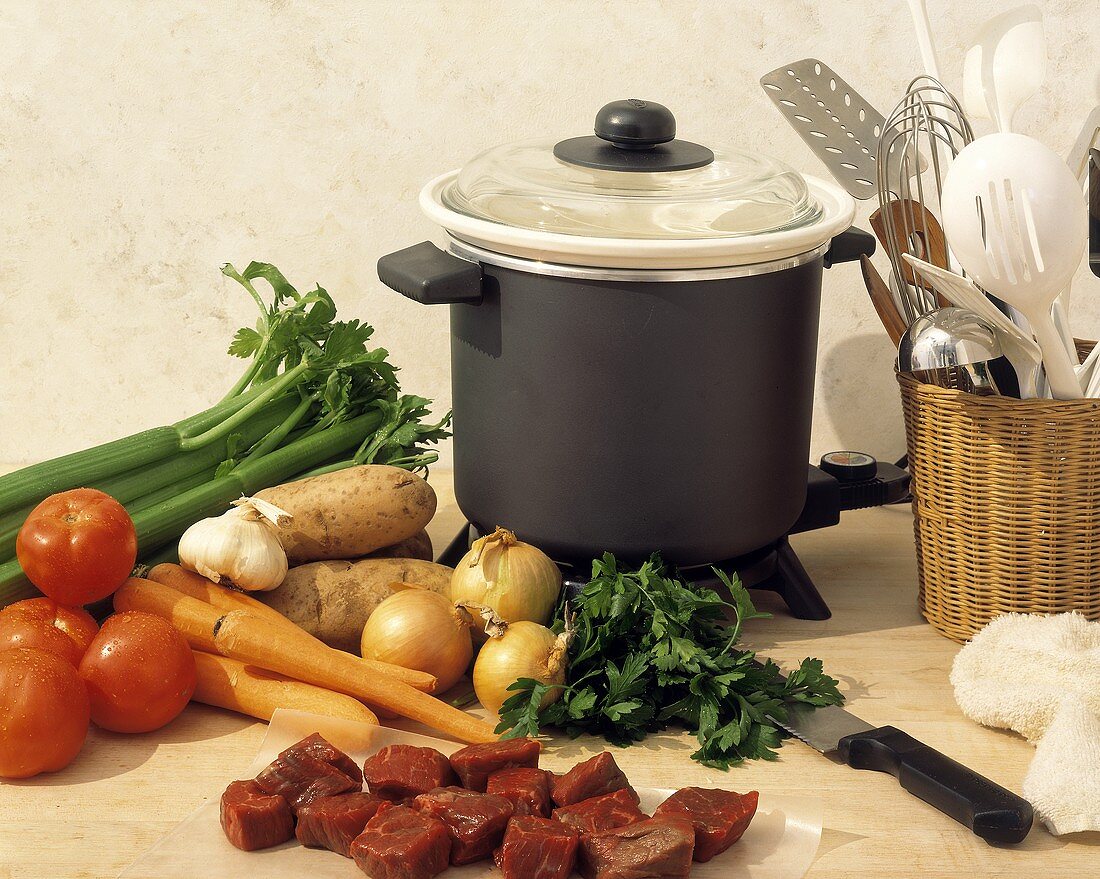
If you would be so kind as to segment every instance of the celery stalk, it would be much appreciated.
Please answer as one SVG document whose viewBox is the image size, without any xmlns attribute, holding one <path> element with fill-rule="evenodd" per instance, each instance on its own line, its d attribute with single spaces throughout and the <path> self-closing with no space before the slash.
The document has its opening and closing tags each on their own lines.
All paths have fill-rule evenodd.
<svg viewBox="0 0 1100 879">
<path fill-rule="evenodd" d="M 351 451 L 382 423 L 383 413 L 375 411 L 331 427 L 321 433 L 295 440 L 261 458 L 243 462 L 229 473 L 143 509 L 136 509 L 132 515 L 138 539 L 139 550 L 144 556 L 154 552 L 178 539 L 193 521 L 222 514 L 239 496 L 253 494 L 265 487 L 289 480 L 295 475 L 337 455 Z M 0 606 L 36 595 L 36 591 L 24 575 L 17 559 L 0 565 Z"/>
<path fill-rule="evenodd" d="M 229 456 L 228 440 L 223 438 L 201 449 L 167 458 L 150 466 L 140 468 L 100 480 L 93 479 L 78 487 L 91 487 L 105 492 L 127 507 L 133 501 L 171 486 L 177 486 L 190 479 L 189 486 L 212 480 L 215 468 Z M 239 445 L 246 449 L 262 439 L 285 420 L 296 408 L 291 398 L 285 398 L 270 404 L 239 430 Z M 32 504 L 0 516 L 0 561 L 13 558 L 16 537 L 26 517 L 36 504 Z"/>
<path fill-rule="evenodd" d="M 181 444 L 189 439 L 193 433 L 205 433 L 260 397 L 268 388 L 261 387 L 175 424 L 152 429 L 24 468 L 0 477 L 0 515 L 29 509 L 51 494 L 79 487 L 87 487 L 135 469 L 147 467 L 181 452 Z"/>
<path fill-rule="evenodd" d="M 234 498 L 299 476 L 315 468 L 336 469 L 358 463 L 393 463 L 411 468 L 422 467 L 435 458 L 422 447 L 448 436 L 447 420 L 428 427 L 419 422 L 428 412 L 424 398 L 400 396 L 394 367 L 384 349 L 366 347 L 374 329 L 358 320 L 337 321 L 334 301 L 322 287 L 300 294 L 273 265 L 252 262 L 242 273 L 227 264 L 222 272 L 242 285 L 260 308 L 257 327 L 237 330 L 228 353 L 251 362 L 220 403 L 189 418 L 0 477 L 0 605 L 34 592 L 9 552 L 25 514 L 47 495 L 82 486 L 97 487 L 119 498 L 131 512 L 143 556 L 170 545 L 194 520 L 223 512 Z M 276 293 L 268 306 L 252 282 L 263 279 Z"/>
</svg>

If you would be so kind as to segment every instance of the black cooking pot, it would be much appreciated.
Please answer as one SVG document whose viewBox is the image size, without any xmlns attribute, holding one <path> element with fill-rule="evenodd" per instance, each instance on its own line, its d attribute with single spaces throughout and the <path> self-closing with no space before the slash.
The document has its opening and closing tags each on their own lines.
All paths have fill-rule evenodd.
<svg viewBox="0 0 1100 879">
<path fill-rule="evenodd" d="M 450 234 L 449 253 L 425 242 L 381 258 L 377 267 L 382 282 L 420 303 L 450 305 L 456 498 L 463 513 L 482 531 L 502 524 L 561 561 L 582 561 L 606 551 L 635 561 L 658 549 L 672 563 L 685 566 L 723 561 L 765 546 L 787 533 L 805 501 L 822 267 L 874 251 L 871 236 L 848 228 L 854 207 L 846 193 L 821 181 L 807 180 L 777 163 L 732 152 L 718 152 L 665 137 L 671 113 L 648 102 L 619 102 L 601 110 L 594 137 L 492 149 L 461 172 L 430 182 L 421 199 Z M 628 150 L 612 138 L 633 131 Z M 763 209 L 742 208 L 776 195 Z"/>
</svg>

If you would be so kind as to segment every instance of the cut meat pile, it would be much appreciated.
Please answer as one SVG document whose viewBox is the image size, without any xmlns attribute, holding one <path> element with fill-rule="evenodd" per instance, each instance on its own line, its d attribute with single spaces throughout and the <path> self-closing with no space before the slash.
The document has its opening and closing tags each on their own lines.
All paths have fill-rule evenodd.
<svg viewBox="0 0 1100 879">
<path fill-rule="evenodd" d="M 233 781 L 221 798 L 221 825 L 231 844 L 247 852 L 285 843 L 295 836 L 304 846 L 328 849 L 351 859 L 371 879 L 431 879 L 448 867 L 492 859 L 506 879 L 567 879 L 575 870 L 588 879 L 686 879 L 693 861 L 706 862 L 735 844 L 745 832 L 757 808 L 758 794 L 685 787 L 665 800 L 650 817 L 639 808 L 639 798 L 609 751 L 597 755 L 559 776 L 538 767 L 540 743 L 523 739 L 468 746 L 447 757 L 434 749 L 397 744 L 382 748 L 360 767 L 316 732 L 280 753 L 254 780 Z"/>
</svg>

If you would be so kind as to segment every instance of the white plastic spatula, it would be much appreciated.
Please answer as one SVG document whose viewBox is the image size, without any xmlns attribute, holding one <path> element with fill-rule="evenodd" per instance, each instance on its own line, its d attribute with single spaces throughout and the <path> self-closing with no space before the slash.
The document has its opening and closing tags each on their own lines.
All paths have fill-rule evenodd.
<svg viewBox="0 0 1100 879">
<path fill-rule="evenodd" d="M 1084 182 L 1087 176 L 1089 153 L 1090 149 L 1100 144 L 1100 102 L 1087 117 L 1073 145 L 1067 155 L 1067 163 L 1071 170 L 1080 181 Z"/>
<path fill-rule="evenodd" d="M 1012 131 L 1012 121 L 1018 109 L 1039 90 L 1045 78 L 1047 52 L 1041 11 L 1037 6 L 1027 5 L 1006 12 L 991 19 L 982 27 L 965 56 L 963 75 L 963 102 L 970 117 L 991 119 L 1000 132 Z"/>
<path fill-rule="evenodd" d="M 938 60 L 931 33 L 925 0 L 908 0 L 924 71 L 927 75 L 937 80 L 939 79 Z"/>
<path fill-rule="evenodd" d="M 961 266 L 981 288 L 1020 310 L 1030 324 L 1043 355 L 1049 385 L 1056 399 L 1075 399 L 1082 396 L 1074 367 L 1051 317 L 1052 304 L 1078 268 L 1087 238 L 1086 207 L 1078 182 L 1061 157 L 1033 138 L 1011 133 L 996 133 L 977 139 L 961 151 L 945 177 L 941 201 L 943 226 Z"/>
<path fill-rule="evenodd" d="M 973 311 L 994 327 L 998 334 L 1004 354 L 1009 360 L 1017 376 L 1021 398 L 1030 399 L 1038 396 L 1038 378 L 1042 361 L 1040 349 L 1030 335 L 1026 335 L 995 306 L 992 302 L 971 280 L 908 254 L 902 256 L 934 289 L 954 305 Z"/>
</svg>

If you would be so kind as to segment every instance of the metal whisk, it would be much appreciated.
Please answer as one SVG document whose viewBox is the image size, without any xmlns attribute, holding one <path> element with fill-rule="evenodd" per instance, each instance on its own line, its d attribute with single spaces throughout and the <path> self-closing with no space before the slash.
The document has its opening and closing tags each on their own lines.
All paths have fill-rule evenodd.
<svg viewBox="0 0 1100 879">
<path fill-rule="evenodd" d="M 919 276 L 907 272 L 902 256 L 904 252 L 929 260 L 924 244 L 934 238 L 929 234 L 927 213 L 911 209 L 915 201 L 929 211 L 938 211 L 943 181 L 951 161 L 973 138 L 973 132 L 958 101 L 940 82 L 924 74 L 910 83 L 905 95 L 886 120 L 878 146 L 877 175 L 878 196 L 886 234 L 886 248 L 907 321 L 911 322 L 937 307 L 934 293 Z M 902 199 L 903 209 L 895 211 L 888 209 L 889 202 Z M 900 248 L 903 242 L 909 244 L 906 252 Z"/>
</svg>

